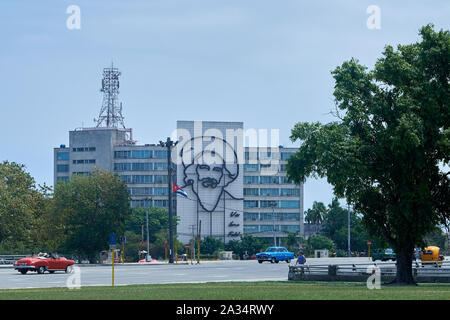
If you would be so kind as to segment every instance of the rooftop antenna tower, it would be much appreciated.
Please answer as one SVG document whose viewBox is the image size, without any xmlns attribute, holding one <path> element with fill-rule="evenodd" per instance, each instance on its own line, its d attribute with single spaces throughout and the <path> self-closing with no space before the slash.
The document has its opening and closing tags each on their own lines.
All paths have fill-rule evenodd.
<svg viewBox="0 0 450 320">
<path fill-rule="evenodd" d="M 103 92 L 103 100 L 102 105 L 99 116 L 97 120 L 93 120 L 97 122 L 96 127 L 119 128 L 119 127 L 125 129 L 124 120 L 122 113 L 122 104 L 118 102 L 119 88 L 119 77 L 121 73 L 118 69 L 114 67 L 112 63 L 110 68 L 104 68 L 103 71 L 102 87 L 100 91 Z"/>
<path fill-rule="evenodd" d="M 119 80 L 121 73 L 118 68 L 113 67 L 115 66 L 111 62 L 111 67 L 103 69 L 103 75 L 101 92 L 103 92 L 103 99 L 101 108 L 98 119 L 94 119 L 97 128 L 111 128 L 124 129 L 127 133 L 127 143 L 135 144 L 135 142 L 132 138 L 132 130 L 125 127 L 124 120 L 122 113 L 122 102 L 118 103 L 119 87 L 120 87 Z"/>
</svg>

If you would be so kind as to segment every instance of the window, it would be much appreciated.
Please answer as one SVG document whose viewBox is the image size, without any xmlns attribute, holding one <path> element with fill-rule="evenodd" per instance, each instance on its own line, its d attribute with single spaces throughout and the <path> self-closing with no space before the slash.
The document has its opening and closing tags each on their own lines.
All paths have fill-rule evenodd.
<svg viewBox="0 0 450 320">
<path fill-rule="evenodd" d="M 294 182 L 289 182 L 286 176 L 282 176 L 281 178 L 280 176 L 280 183 L 283 184 L 294 184 Z"/>
<path fill-rule="evenodd" d="M 138 187 L 134 188 L 128 188 L 130 195 L 138 196 L 145 195 L 152 195 L 152 188 L 148 187 Z"/>
<path fill-rule="evenodd" d="M 57 183 L 60 182 L 66 182 L 70 179 L 69 178 L 68 176 L 59 176 L 61 177 L 57 177 Z"/>
<path fill-rule="evenodd" d="M 263 221 L 267 221 L 274 220 L 274 216 L 271 212 L 269 213 L 261 213 L 260 216 L 260 220 Z M 276 216 L 276 213 L 275 214 Z"/>
<path fill-rule="evenodd" d="M 133 151 L 132 152 L 132 157 L 138 159 L 146 159 L 151 158 L 151 150 L 135 150 Z"/>
<path fill-rule="evenodd" d="M 253 213 L 245 212 L 244 215 L 244 221 L 247 220 L 258 220 L 259 218 L 259 213 Z"/>
<path fill-rule="evenodd" d="M 147 162 L 145 163 L 133 163 L 132 166 L 132 171 L 151 171 L 152 169 L 152 163 Z"/>
<path fill-rule="evenodd" d="M 154 153 L 154 158 L 159 159 L 167 159 L 167 151 L 163 150 L 155 150 Z"/>
<path fill-rule="evenodd" d="M 168 170 L 168 168 L 167 163 L 154 163 L 154 170 L 157 171 L 163 171 Z"/>
<path fill-rule="evenodd" d="M 295 232 L 293 233 L 299 232 L 300 229 L 298 225 L 282 225 L 281 227 L 281 231 L 288 232 L 286 231 Z"/>
<path fill-rule="evenodd" d="M 115 151 L 114 154 L 114 158 L 122 159 L 126 159 L 131 158 L 131 151 Z"/>
<path fill-rule="evenodd" d="M 57 160 L 69 160 L 69 152 L 57 152 Z"/>
<path fill-rule="evenodd" d="M 244 176 L 243 183 L 246 184 L 258 184 L 259 180 L 259 177 L 257 176 Z"/>
<path fill-rule="evenodd" d="M 69 165 L 65 164 L 61 165 L 57 165 L 57 172 L 68 172 L 69 170 Z"/>
<path fill-rule="evenodd" d="M 257 164 L 244 164 L 244 172 L 258 172 L 259 170 L 259 165 Z"/>
<path fill-rule="evenodd" d="M 277 188 L 261 188 L 260 191 L 260 195 L 263 196 L 279 196 L 279 189 Z"/>
<path fill-rule="evenodd" d="M 290 196 L 288 197 L 299 196 L 300 194 L 300 190 L 298 189 L 288 189 L 282 188 L 281 191 L 281 196 Z"/>
<path fill-rule="evenodd" d="M 287 169 L 287 165 L 285 164 L 281 164 L 280 167 L 280 172 L 286 172 Z"/>
<path fill-rule="evenodd" d="M 291 155 L 295 153 L 292 152 L 281 152 L 281 160 L 288 160 L 291 156 Z"/>
<path fill-rule="evenodd" d="M 244 188 L 244 196 L 258 196 L 259 194 L 259 189 L 257 188 Z"/>
<path fill-rule="evenodd" d="M 279 177 L 277 176 L 261 176 L 260 179 L 260 183 L 263 184 L 279 184 Z"/>
<path fill-rule="evenodd" d="M 155 187 L 154 190 L 154 195 L 168 195 L 168 188 L 166 187 Z"/>
<path fill-rule="evenodd" d="M 279 220 L 294 221 L 299 221 L 300 219 L 300 217 L 299 213 L 280 213 L 278 214 Z"/>
<path fill-rule="evenodd" d="M 257 208 L 258 206 L 258 201 L 254 200 L 244 200 L 244 208 Z"/>
<path fill-rule="evenodd" d="M 273 225 L 261 225 L 260 227 L 260 231 L 263 232 L 273 232 L 274 230 Z M 280 226 L 278 225 L 275 226 L 275 231 L 278 231 Z"/>
<path fill-rule="evenodd" d="M 155 175 L 154 178 L 154 183 L 168 183 L 168 175 Z"/>
<path fill-rule="evenodd" d="M 254 233 L 258 232 L 258 225 L 245 225 L 244 228 L 244 233 Z"/>
<path fill-rule="evenodd" d="M 154 200 L 154 206 L 157 207 L 168 207 L 168 202 L 169 204 L 168 200 Z"/>
<path fill-rule="evenodd" d="M 299 208 L 300 206 L 300 201 L 281 200 L 281 208 Z"/>
<path fill-rule="evenodd" d="M 114 163 L 114 170 L 117 171 L 131 171 L 132 168 L 131 163 Z"/>
<path fill-rule="evenodd" d="M 152 183 L 153 181 L 153 176 L 151 175 L 133 175 L 132 178 L 133 183 Z"/>
<path fill-rule="evenodd" d="M 261 208 L 272 208 L 273 205 L 276 208 L 280 207 L 279 206 L 279 201 L 273 200 L 261 200 L 260 203 Z"/>
<path fill-rule="evenodd" d="M 131 203 L 131 207 L 134 208 L 139 207 L 143 208 L 147 208 L 152 206 L 152 201 L 150 200 L 132 200 Z"/>
</svg>

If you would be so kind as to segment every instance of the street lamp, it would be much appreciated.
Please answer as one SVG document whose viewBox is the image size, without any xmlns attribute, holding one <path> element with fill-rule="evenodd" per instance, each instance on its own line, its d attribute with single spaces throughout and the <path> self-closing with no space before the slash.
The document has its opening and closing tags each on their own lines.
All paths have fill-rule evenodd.
<svg viewBox="0 0 450 320">
<path fill-rule="evenodd" d="M 168 197 L 169 205 L 168 203 L 169 215 L 169 245 L 170 249 L 169 258 L 169 263 L 174 263 L 174 232 L 173 223 L 172 200 L 172 167 L 171 152 L 171 148 L 175 146 L 178 142 L 172 141 L 168 136 L 166 142 L 160 141 L 159 144 L 162 147 L 167 147 L 167 155 L 168 177 Z"/>
<path fill-rule="evenodd" d="M 348 242 L 348 257 L 351 257 L 351 253 L 350 238 L 350 204 L 348 204 L 348 218 L 347 216 L 348 224 L 348 240 L 347 238 Z"/>
<path fill-rule="evenodd" d="M 274 246 L 276 246 L 276 240 L 275 223 L 275 218 L 274 207 L 276 206 L 276 202 L 275 201 L 271 201 L 270 207 L 271 205 L 272 209 L 272 213 L 273 227 L 273 234 L 274 242 Z"/>
<path fill-rule="evenodd" d="M 150 262 L 151 261 L 151 257 L 149 253 L 149 210 L 150 206 L 148 204 L 146 212 L 146 233 L 147 247 L 146 262 Z M 146 198 L 145 200 L 147 203 L 149 200 L 151 204 L 152 198 Z"/>
</svg>

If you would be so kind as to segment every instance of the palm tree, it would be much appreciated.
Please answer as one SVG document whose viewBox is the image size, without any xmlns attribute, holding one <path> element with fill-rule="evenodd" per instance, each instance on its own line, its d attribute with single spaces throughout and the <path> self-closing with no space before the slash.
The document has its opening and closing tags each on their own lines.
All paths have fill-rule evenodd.
<svg viewBox="0 0 450 320">
<path fill-rule="evenodd" d="M 306 216 L 305 219 L 307 223 L 312 224 L 310 223 L 317 224 L 322 224 L 325 218 L 326 213 L 327 215 L 327 210 L 324 204 L 321 202 L 314 201 L 312 208 L 313 209 L 308 209 L 305 213 Z"/>
</svg>

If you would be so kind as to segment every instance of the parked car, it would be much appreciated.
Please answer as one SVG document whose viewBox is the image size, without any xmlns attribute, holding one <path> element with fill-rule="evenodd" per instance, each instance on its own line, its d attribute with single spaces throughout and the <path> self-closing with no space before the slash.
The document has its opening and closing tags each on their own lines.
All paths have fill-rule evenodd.
<svg viewBox="0 0 450 320">
<path fill-rule="evenodd" d="M 375 261 L 377 260 L 386 261 L 390 260 L 395 261 L 396 259 L 396 255 L 393 249 L 389 248 L 381 251 L 377 251 L 372 254 L 372 260 Z"/>
<path fill-rule="evenodd" d="M 272 263 L 277 263 L 280 261 L 285 261 L 290 264 L 291 259 L 294 259 L 294 254 L 293 252 L 289 252 L 285 247 L 269 247 L 263 252 L 256 254 L 256 258 L 260 264 L 264 261 L 269 261 Z"/>
<path fill-rule="evenodd" d="M 20 273 L 25 274 L 29 271 L 37 272 L 39 274 L 43 274 L 46 270 L 50 273 L 54 273 L 56 271 L 64 271 L 67 273 L 71 273 L 73 269 L 74 261 L 56 255 L 41 253 L 35 257 L 28 257 L 20 259 L 14 262 L 14 269 L 19 271 Z"/>
<path fill-rule="evenodd" d="M 431 264 L 436 264 L 436 262 L 438 266 L 441 266 L 444 259 L 444 255 L 440 255 L 440 248 L 435 246 L 429 246 L 422 250 L 420 256 L 422 263 L 422 265 Z"/>
</svg>

